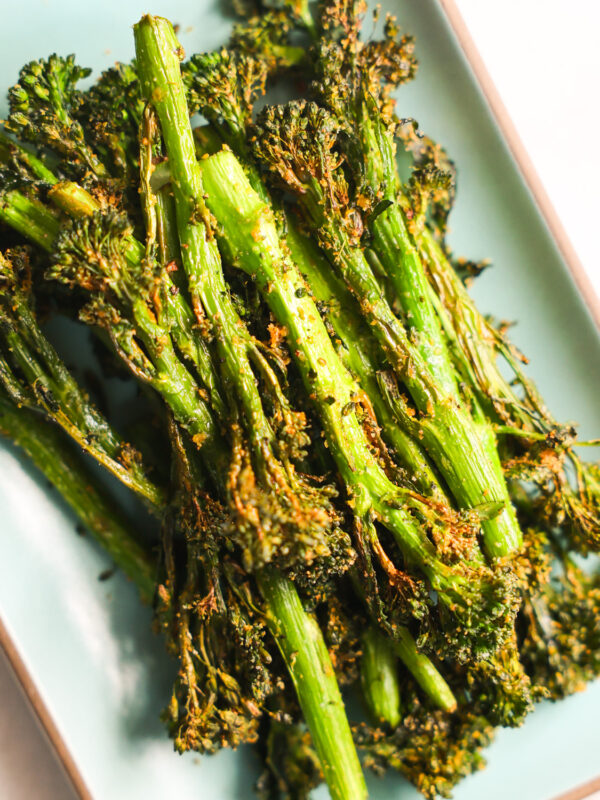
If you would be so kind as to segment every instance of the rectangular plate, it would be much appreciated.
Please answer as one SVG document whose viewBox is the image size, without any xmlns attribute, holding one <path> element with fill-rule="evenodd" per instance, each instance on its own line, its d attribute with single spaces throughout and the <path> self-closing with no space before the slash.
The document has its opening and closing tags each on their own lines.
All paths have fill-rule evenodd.
<svg viewBox="0 0 600 800">
<path fill-rule="evenodd" d="M 150 630 L 151 611 L 140 607 L 134 588 L 118 575 L 106 584 L 95 579 L 109 564 L 101 551 L 74 533 L 75 521 L 54 494 L 9 446 L 0 452 L 0 525 L 4 550 L 0 568 L 0 608 L 19 674 L 36 687 L 42 716 L 52 718 L 53 739 L 67 749 L 80 791 L 99 799 L 187 797 L 250 800 L 259 765 L 249 750 L 202 758 L 192 754 L 177 758 L 157 717 L 168 696 L 174 667 Z M 528 189 L 441 8 L 435 0 L 406 0 L 401 4 L 384 2 L 383 9 L 398 12 L 402 26 L 417 37 L 420 65 L 418 80 L 401 91 L 398 114 L 418 119 L 423 130 L 444 144 L 459 167 L 459 197 L 452 219 L 451 242 L 457 253 L 474 258 L 490 257 L 495 265 L 476 281 L 474 293 L 480 308 L 498 318 L 519 321 L 512 339 L 531 359 L 530 372 L 559 420 L 579 420 L 582 437 L 599 435 L 600 341 L 589 312 Z M 547 800 L 597 776 L 600 738 L 600 682 L 558 705 L 541 704 L 520 730 L 502 730 L 488 752 L 489 768 L 463 782 L 454 794 L 456 800 L 503 800 L 511 796 L 528 800 Z M 147 9 L 147 0 L 109 0 L 94 4 L 68 0 L 21 0 L 17 10 L 3 19 L 4 48 L 0 49 L 0 75 L 3 88 L 15 82 L 19 67 L 28 59 L 75 52 L 80 63 L 99 70 L 133 55 L 132 25 Z M 172 0 L 154 3 L 153 11 L 181 24 L 180 39 L 188 52 L 210 49 L 224 42 L 231 23 L 219 13 L 219 0 Z M 370 778 L 371 798 L 415 800 L 419 795 L 396 774 L 381 780 Z M 322 799 L 328 794 L 322 786 L 313 796 Z"/>
</svg>

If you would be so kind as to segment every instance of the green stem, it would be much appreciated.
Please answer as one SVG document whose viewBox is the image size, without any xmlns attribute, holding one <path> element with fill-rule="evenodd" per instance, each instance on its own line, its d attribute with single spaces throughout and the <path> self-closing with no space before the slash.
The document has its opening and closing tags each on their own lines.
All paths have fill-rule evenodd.
<svg viewBox="0 0 600 800">
<path fill-rule="evenodd" d="M 327 230 L 327 248 L 342 277 L 355 296 L 363 314 L 380 346 L 409 392 L 420 416 L 406 431 L 420 440 L 446 482 L 457 503 L 463 508 L 474 508 L 490 502 L 497 503 L 502 509 L 494 518 L 484 521 L 482 525 L 486 550 L 491 557 L 501 557 L 519 550 L 522 545 L 522 535 L 508 493 L 499 461 L 492 430 L 484 424 L 477 424 L 456 395 L 445 391 L 444 386 L 435 381 L 421 352 L 410 340 L 404 327 L 393 311 L 362 250 L 351 246 L 340 222 L 334 218 L 323 219 L 323 213 L 316 198 L 322 191 L 313 181 L 314 194 L 307 193 L 301 199 L 307 206 L 312 220 Z M 402 414 L 397 420 L 406 426 L 407 417 Z M 429 435 L 423 438 L 420 430 L 426 428 Z"/>
<path fill-rule="evenodd" d="M 212 231 L 212 224 L 204 200 L 204 191 L 195 153 L 195 148 L 180 67 L 180 47 L 170 22 L 162 18 L 146 16 L 134 27 L 138 69 L 142 91 L 157 113 L 168 158 L 175 201 L 182 260 L 186 273 L 196 315 L 200 321 L 206 315 L 212 327 L 225 381 L 236 388 L 235 397 L 242 406 L 259 463 L 263 462 L 264 447 L 275 448 L 274 434 L 264 412 L 255 376 L 249 358 L 251 342 L 248 332 L 234 307 L 222 270 L 220 255 Z"/>
<path fill-rule="evenodd" d="M 392 644 L 396 653 L 413 676 L 427 697 L 439 708 L 450 713 L 455 711 L 457 707 L 457 702 L 450 688 L 438 670 L 429 658 L 418 650 L 414 639 L 406 628 L 399 627 Z"/>
<path fill-rule="evenodd" d="M 306 612 L 292 583 L 270 568 L 258 574 L 257 578 L 261 592 L 267 603 L 267 622 L 280 650 L 293 682 L 303 714 L 311 734 L 333 800 L 361 800 L 367 797 L 367 791 L 332 663 L 320 630 L 314 618 Z"/>
<path fill-rule="evenodd" d="M 92 215 L 101 208 L 100 203 L 84 189 L 74 182 L 68 181 L 61 181 L 54 184 L 48 193 L 49 199 L 61 210 L 73 218 L 80 218 Z"/>
<path fill-rule="evenodd" d="M 348 369 L 356 376 L 372 404 L 377 419 L 382 428 L 383 437 L 394 450 L 402 467 L 406 469 L 410 480 L 421 493 L 441 503 L 448 502 L 437 476 L 420 446 L 398 426 L 392 410 L 382 394 L 377 379 L 377 374 L 380 369 L 367 327 L 361 322 L 359 310 L 344 284 L 338 280 L 313 243 L 298 232 L 296 226 L 289 222 L 286 239 L 292 258 L 309 285 L 317 302 L 324 304 L 326 316 L 343 346 L 338 351 Z"/>
<path fill-rule="evenodd" d="M 394 651 L 392 642 L 371 626 L 364 634 L 362 638 L 361 683 L 364 698 L 374 719 L 378 723 L 383 722 L 395 729 L 401 721 L 400 693 L 398 677 L 398 661 Z"/>
<path fill-rule="evenodd" d="M 30 199 L 16 190 L 13 190 L 0 195 L 0 221 L 6 224 L 47 251 L 51 249 L 58 233 L 60 224 L 58 218 L 42 203 L 34 199 Z"/>
<path fill-rule="evenodd" d="M 395 203 L 375 218 L 372 224 L 373 246 L 394 288 L 405 317 L 409 331 L 414 331 L 418 349 L 434 379 L 449 397 L 457 397 L 458 393 L 455 375 L 443 337 L 440 322 L 430 302 L 427 289 L 428 283 L 418 251 L 409 234 L 401 209 Z"/>
<path fill-rule="evenodd" d="M 390 481 L 373 452 L 356 405 L 360 402 L 361 391 L 338 357 L 323 322 L 299 272 L 281 247 L 273 213 L 252 188 L 240 164 L 228 149 L 201 161 L 207 201 L 219 224 L 220 244 L 228 253 L 233 264 L 246 272 L 254 279 L 275 317 L 286 329 L 291 351 L 319 416 L 332 455 L 352 500 L 355 517 L 364 525 L 372 543 L 377 546 L 371 515 L 389 529 L 408 562 L 418 566 L 438 593 L 439 600 L 453 613 L 466 612 L 472 623 L 474 616 L 469 610 L 480 592 L 453 568 L 443 563 L 410 507 L 422 517 L 432 519 L 431 509 Z M 493 635 L 493 625 L 487 632 Z"/>
<path fill-rule="evenodd" d="M 146 551 L 138 542 L 116 507 L 113 499 L 107 497 L 87 465 L 70 447 L 58 428 L 36 413 L 24 408 L 18 408 L 0 391 L 0 433 L 7 437 L 25 452 L 36 466 L 57 489 L 83 524 L 119 567 L 136 584 L 145 602 L 151 602 L 154 592 L 154 564 Z"/>
<path fill-rule="evenodd" d="M 24 291 L 11 281 L 16 279 L 9 263 L 0 255 L 0 274 L 11 282 L 12 289 L 0 290 L 0 316 L 4 323 L 0 336 L 7 344 L 11 360 L 18 366 L 28 385 L 22 396 L 40 409 L 68 433 L 84 451 L 89 453 L 127 486 L 146 499 L 154 507 L 160 507 L 165 501 L 164 490 L 149 479 L 135 449 L 121 438 L 87 398 L 41 330 Z M 2 376 L 5 382 L 9 373 Z"/>
</svg>

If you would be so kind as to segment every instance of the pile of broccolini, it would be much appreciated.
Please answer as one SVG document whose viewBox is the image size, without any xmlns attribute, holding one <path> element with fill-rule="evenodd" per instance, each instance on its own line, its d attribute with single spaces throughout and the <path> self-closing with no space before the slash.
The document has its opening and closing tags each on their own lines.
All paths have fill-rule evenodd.
<svg viewBox="0 0 600 800">
<path fill-rule="evenodd" d="M 579 458 L 575 430 L 554 420 L 522 368 L 524 358 L 474 305 L 466 286 L 478 267 L 453 257 L 444 238 L 454 194 L 454 167 L 441 147 L 396 113 L 395 90 L 416 75 L 414 42 L 387 17 L 380 39 L 361 40 L 363 2 L 323 0 L 314 13 L 301 1 L 243 8 L 226 49 L 186 58 L 169 21 L 147 15 L 134 27 L 136 61 L 109 69 L 86 91 L 77 87 L 90 71 L 59 55 L 26 64 L 10 94 L 10 112 L 0 138 L 0 431 L 28 454 L 155 610 L 156 625 L 178 667 L 163 715 L 176 749 L 208 753 L 249 742 L 258 748 L 265 764 L 257 789 L 262 798 L 304 798 L 324 780 L 334 800 L 359 800 L 368 796 L 362 770 L 398 770 L 428 798 L 447 797 L 458 780 L 484 765 L 482 753 L 498 726 L 518 726 L 540 698 L 559 699 L 582 688 L 600 672 L 600 579 L 580 558 L 600 550 L 600 468 Z M 152 430 L 120 433 L 49 340 L 45 322 L 54 313 L 88 324 L 106 370 L 127 371 Z M 121 512 L 83 452 L 141 498 L 160 523 L 161 551 Z M 263 94 L 280 81 L 302 97 L 284 104 L 264 105 Z M 410 162 L 409 178 L 400 175 L 397 155 Z M 342 695 L 360 700 L 347 711 Z"/>
</svg>

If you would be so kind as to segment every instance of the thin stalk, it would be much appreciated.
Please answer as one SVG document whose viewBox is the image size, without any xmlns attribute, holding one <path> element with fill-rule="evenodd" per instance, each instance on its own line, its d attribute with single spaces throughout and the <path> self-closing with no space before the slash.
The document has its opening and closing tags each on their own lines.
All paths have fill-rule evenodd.
<svg viewBox="0 0 600 800">
<path fill-rule="evenodd" d="M 457 708 L 457 702 L 452 691 L 438 670 L 430 659 L 418 650 L 414 639 L 406 628 L 399 628 L 396 637 L 391 641 L 395 652 L 413 676 L 427 697 L 439 708 L 450 713 L 454 712 Z"/>
<path fill-rule="evenodd" d="M 454 370 L 443 337 L 440 322 L 429 300 L 427 289 L 427 278 L 424 272 L 417 248 L 411 238 L 401 211 L 397 204 L 393 204 L 376 217 L 372 224 L 373 240 L 372 247 L 377 254 L 395 291 L 410 331 L 414 331 L 417 347 L 433 378 L 449 397 L 458 397 L 458 390 Z"/>
<path fill-rule="evenodd" d="M 420 446 L 399 427 L 393 412 L 381 392 L 377 378 L 379 368 L 368 328 L 362 323 L 359 310 L 344 284 L 339 281 L 312 242 L 298 232 L 296 226 L 290 222 L 287 228 L 286 240 L 293 260 L 310 287 L 317 302 L 324 304 L 326 317 L 343 346 L 338 351 L 348 369 L 356 376 L 371 402 L 384 439 L 393 449 L 401 466 L 406 469 L 409 479 L 421 493 L 441 503 L 448 502 L 438 478 Z"/>
<path fill-rule="evenodd" d="M 380 633 L 373 627 L 369 627 L 362 637 L 361 680 L 361 685 L 364 697 L 375 722 L 379 723 L 383 722 L 393 728 L 397 727 L 401 720 L 401 714 L 400 691 L 398 677 L 398 660 L 395 654 L 391 640 Z"/>
<path fill-rule="evenodd" d="M 84 451 L 89 453 L 127 486 L 143 497 L 154 507 L 160 506 L 165 500 L 164 490 L 149 479 L 135 449 L 118 435 L 103 416 L 88 399 L 84 392 L 71 375 L 55 349 L 42 332 L 30 305 L 29 294 L 16 283 L 18 279 L 9 261 L 0 255 L 0 318 L 2 322 L 0 340 L 5 342 L 11 362 L 16 365 L 27 383 L 19 388 L 20 401 L 39 409 L 49 418 L 55 421 Z M 0 376 L 0 380 L 10 392 L 11 382 L 17 381 L 7 363 Z"/>
<path fill-rule="evenodd" d="M 154 578 L 155 566 L 151 557 L 136 539 L 124 517 L 120 514 L 112 498 L 108 497 L 87 465 L 68 444 L 58 427 L 47 421 L 39 414 L 24 408 L 19 408 L 0 390 L 0 432 L 25 452 L 35 465 L 55 487 L 85 527 L 106 551 L 116 564 L 136 585 L 144 601 L 150 603 L 154 593 Z"/>
<path fill-rule="evenodd" d="M 208 321 L 219 357 L 224 384 L 232 387 L 231 394 L 242 411 L 260 479 L 269 492 L 277 483 L 281 495 L 287 497 L 287 502 L 294 504 L 289 467 L 276 459 L 277 444 L 274 432 L 266 416 L 250 358 L 255 346 L 245 325 L 237 313 L 224 278 L 219 251 L 212 230 L 210 215 L 205 205 L 201 174 L 197 165 L 194 142 L 179 62 L 180 47 L 170 23 L 162 18 L 146 16 L 134 27 L 138 70 L 143 93 L 152 105 L 159 119 L 168 160 L 175 203 L 182 260 L 195 313 L 199 323 Z"/>
</svg>

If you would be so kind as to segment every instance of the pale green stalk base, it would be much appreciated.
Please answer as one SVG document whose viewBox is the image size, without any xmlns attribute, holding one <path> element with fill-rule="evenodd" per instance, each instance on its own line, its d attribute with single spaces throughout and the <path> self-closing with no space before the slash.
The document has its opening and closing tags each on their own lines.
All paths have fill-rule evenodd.
<svg viewBox="0 0 600 800">
<path fill-rule="evenodd" d="M 273 570 L 263 570 L 257 577 L 260 589 L 267 603 L 267 622 L 289 670 L 305 720 L 309 729 L 333 800 L 362 800 L 367 797 L 366 787 L 331 660 L 319 628 L 314 618 L 306 612 L 292 583 Z"/>
</svg>

